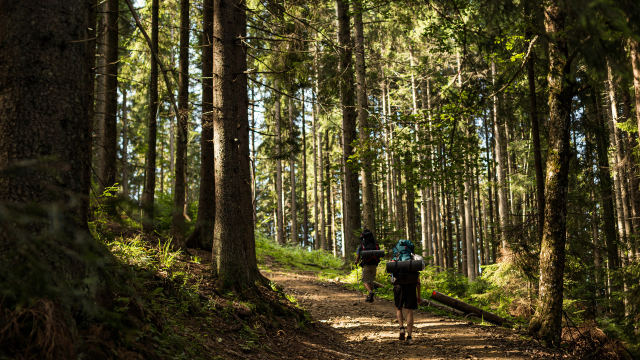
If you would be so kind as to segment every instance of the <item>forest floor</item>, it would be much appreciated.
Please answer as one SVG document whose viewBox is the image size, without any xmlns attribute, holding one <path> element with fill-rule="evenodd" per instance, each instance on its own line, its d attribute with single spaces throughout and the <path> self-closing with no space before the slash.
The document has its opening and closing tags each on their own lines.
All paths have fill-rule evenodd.
<svg viewBox="0 0 640 360">
<path fill-rule="evenodd" d="M 303 308 L 307 309 L 316 323 L 315 331 L 331 341 L 324 344 L 342 353 L 333 358 L 374 359 L 532 359 L 569 358 L 564 354 L 550 351 L 532 340 L 527 339 L 516 331 L 495 326 L 479 325 L 473 322 L 451 318 L 423 311 L 414 311 L 414 345 L 408 345 L 397 338 L 399 329 L 396 318 L 395 306 L 392 301 L 377 298 L 373 303 L 366 303 L 362 294 L 357 291 L 348 289 L 340 283 L 335 281 L 320 282 L 313 272 L 304 273 L 275 270 L 263 273 L 270 279 L 283 286 L 285 293 L 295 297 Z M 315 358 L 314 354 L 322 353 L 323 347 L 314 346 L 307 348 L 309 358 Z"/>
</svg>

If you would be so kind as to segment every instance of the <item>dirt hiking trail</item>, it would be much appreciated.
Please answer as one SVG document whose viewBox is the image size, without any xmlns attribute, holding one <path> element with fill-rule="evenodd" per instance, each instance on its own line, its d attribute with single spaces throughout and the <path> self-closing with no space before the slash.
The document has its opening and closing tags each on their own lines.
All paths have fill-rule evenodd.
<svg viewBox="0 0 640 360">
<path fill-rule="evenodd" d="M 321 282 L 311 273 L 294 273 L 282 271 L 264 272 L 265 276 L 283 286 L 284 292 L 295 297 L 300 305 L 309 311 L 315 321 L 315 329 L 333 343 L 325 345 L 332 348 L 331 358 L 340 359 L 514 359 L 536 359 L 569 358 L 568 355 L 553 352 L 538 345 L 535 341 L 523 339 L 521 335 L 514 331 L 493 326 L 480 326 L 467 321 L 454 319 L 422 311 L 414 311 L 414 329 L 413 334 L 414 344 L 410 346 L 398 339 L 399 329 L 396 318 L 395 306 L 392 301 L 376 298 L 373 303 L 364 302 L 365 296 L 356 291 L 350 290 L 335 282 Z M 317 345 L 310 345 L 308 358 L 315 360 L 320 352 L 324 356 L 329 355 Z"/>
</svg>

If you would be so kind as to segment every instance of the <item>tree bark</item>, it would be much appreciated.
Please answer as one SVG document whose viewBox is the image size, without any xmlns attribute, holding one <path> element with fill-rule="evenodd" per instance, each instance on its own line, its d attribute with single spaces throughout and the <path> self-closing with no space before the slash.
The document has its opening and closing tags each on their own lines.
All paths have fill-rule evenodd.
<svg viewBox="0 0 640 360">
<path fill-rule="evenodd" d="M 317 250 L 319 248 L 318 245 L 320 239 L 319 218 L 319 213 L 318 182 L 318 156 L 317 128 L 316 130 L 317 117 L 315 103 L 315 92 L 312 92 L 312 97 L 313 101 L 312 108 L 312 140 L 313 162 L 313 185 L 314 207 L 314 235 L 313 248 Z M 316 64 L 314 60 L 314 67 Z"/>
<path fill-rule="evenodd" d="M 0 1 L 0 48 L 0 154 L 0 208 L 3 215 L 0 220 L 0 287 L 3 291 L 3 308 L 27 307 L 37 298 L 51 299 L 74 316 L 87 322 L 95 313 L 95 297 L 104 285 L 103 273 L 98 270 L 98 261 L 110 263 L 108 251 L 90 235 L 86 220 L 88 216 L 87 200 L 89 186 L 91 127 L 92 87 L 90 63 L 95 62 L 95 42 L 89 41 L 95 25 L 95 2 L 90 0 L 14 1 Z M 87 277 L 97 280 L 88 283 Z"/>
<path fill-rule="evenodd" d="M 291 199 L 290 197 L 291 205 L 291 243 L 295 245 L 301 244 L 300 243 L 298 235 L 297 208 L 296 185 L 295 167 L 296 163 L 295 151 L 296 135 L 297 131 L 295 127 L 293 101 L 292 96 L 294 95 L 293 90 L 288 98 L 289 135 L 289 140 L 290 154 L 289 158 L 290 162 L 290 173 Z"/>
<path fill-rule="evenodd" d="M 538 236 L 541 241 L 543 234 L 543 230 L 545 206 L 544 186 L 543 167 L 541 153 L 540 134 L 537 113 L 536 88 L 535 83 L 534 61 L 534 57 L 530 55 L 527 61 L 527 74 L 529 91 L 530 105 L 530 113 L 532 137 L 534 158 L 534 162 L 536 181 L 537 200 L 538 222 Z M 527 29 L 525 37 L 530 40 L 531 38 L 531 30 Z"/>
<path fill-rule="evenodd" d="M 329 131 L 327 127 L 325 130 L 325 152 L 324 156 L 325 164 L 325 176 L 326 178 L 324 183 L 326 194 L 325 198 L 326 204 L 326 216 L 325 221 L 328 228 L 326 231 L 326 240 L 324 250 L 328 250 L 327 247 L 331 247 L 333 243 L 332 239 L 333 231 L 333 219 L 331 209 L 331 185 L 330 162 L 330 156 Z"/>
<path fill-rule="evenodd" d="M 595 133 L 598 162 L 598 173 L 602 206 L 603 224 L 603 230 L 607 251 L 608 266 L 609 272 L 618 268 L 618 261 L 616 231 L 615 229 L 613 181 L 609 170 L 610 166 L 608 156 L 608 142 L 605 136 L 608 130 L 605 126 L 599 97 L 596 90 L 592 88 L 591 95 L 592 103 L 595 108 L 596 128 Z"/>
<path fill-rule="evenodd" d="M 236 47 L 235 92 L 237 96 L 237 128 L 238 134 L 237 138 L 239 170 L 239 175 L 236 184 L 240 192 L 239 200 L 242 214 L 239 223 L 243 232 L 243 240 L 247 274 L 250 285 L 258 281 L 267 286 L 269 281 L 259 272 L 257 261 L 255 243 L 255 234 L 253 218 L 253 200 L 251 178 L 252 180 L 250 149 L 250 132 L 248 111 L 249 107 L 247 69 L 247 47 L 244 42 L 235 40 Z M 240 0 L 235 9 L 237 14 L 235 39 L 243 38 L 247 36 L 246 0 Z"/>
<path fill-rule="evenodd" d="M 283 212 L 283 195 L 282 174 L 281 133 L 281 118 L 279 81 L 276 79 L 274 84 L 275 94 L 275 114 L 276 150 L 276 182 L 277 204 L 277 214 L 276 212 L 277 221 L 276 240 L 278 244 L 283 245 L 285 244 Z"/>
<path fill-rule="evenodd" d="M 304 95 L 304 91 L 302 91 L 302 130 L 302 144 L 303 164 L 302 168 L 303 184 L 302 194 L 303 206 L 303 237 L 302 246 L 307 249 L 308 243 L 308 215 L 307 192 L 307 172 L 306 153 L 307 149 L 306 142 L 306 131 L 305 110 Z"/>
<path fill-rule="evenodd" d="M 238 61 L 239 56 L 238 52 L 242 52 L 242 46 L 237 39 L 239 26 L 246 27 L 246 20 L 239 9 L 244 9 L 244 3 L 240 0 L 214 0 L 214 17 L 213 50 L 215 55 L 214 80 L 213 88 L 214 110 L 213 118 L 214 134 L 216 200 L 214 240 L 217 250 L 217 272 L 220 285 L 224 289 L 243 290 L 252 285 L 248 273 L 246 248 L 238 245 L 246 243 L 247 227 L 252 228 L 248 212 L 242 208 L 247 204 L 241 200 L 249 198 L 250 194 L 244 194 L 250 187 L 237 185 L 248 179 L 248 161 L 241 159 L 248 151 L 248 143 L 239 144 L 238 113 L 240 107 L 246 106 L 238 92 L 242 90 L 246 94 L 246 88 L 241 89 L 237 81 L 239 73 L 244 71 Z"/>
<path fill-rule="evenodd" d="M 186 248 L 185 233 L 185 209 L 186 171 L 187 140 L 189 113 L 189 36 L 190 28 L 189 5 L 189 0 L 180 0 L 180 47 L 179 70 L 178 101 L 178 116 L 179 122 L 177 126 L 176 148 L 174 182 L 173 207 L 171 225 L 171 234 L 173 249 Z"/>
<path fill-rule="evenodd" d="M 567 17 L 567 12 L 563 5 L 553 1 L 547 4 L 545 11 L 545 26 L 549 42 L 549 54 L 550 66 L 547 78 L 549 85 L 549 107 L 550 111 L 549 130 L 549 148 L 547 158 L 547 175 L 545 187 L 545 220 L 540 259 L 540 286 L 538 306 L 535 314 L 530 323 L 530 330 L 537 333 L 551 346 L 559 346 L 561 341 L 563 302 L 566 230 L 568 178 L 571 153 L 570 139 L 571 105 L 573 94 L 573 77 L 566 37 L 565 21 Z"/>
<path fill-rule="evenodd" d="M 629 194 L 627 182 L 627 172 L 625 169 L 624 143 L 622 137 L 621 131 L 617 126 L 619 117 L 618 114 L 618 105 L 615 91 L 617 83 L 614 80 L 609 58 L 607 58 L 608 80 L 608 88 L 610 108 L 609 128 L 610 130 L 610 143 L 615 144 L 614 167 L 615 165 L 614 180 L 618 189 L 616 197 L 619 202 L 622 211 L 618 213 L 618 220 L 620 227 L 622 241 L 626 244 L 629 238 L 633 233 L 630 219 Z"/>
<path fill-rule="evenodd" d="M 405 170 L 405 178 L 407 189 L 407 222 L 406 226 L 408 234 L 408 239 L 414 243 L 415 243 L 416 239 L 415 216 L 415 194 L 414 187 L 413 160 L 410 152 L 405 152 L 405 161 L 406 165 Z"/>
<path fill-rule="evenodd" d="M 149 108 L 147 150 L 146 157 L 146 173 L 143 194 L 141 199 L 143 214 L 142 220 L 143 230 L 146 234 L 151 234 L 154 229 L 155 218 L 154 213 L 154 203 L 156 183 L 156 153 L 157 131 L 158 105 L 158 64 L 156 58 L 152 55 L 150 61 L 150 69 L 151 73 L 150 77 L 149 94 Z M 157 54 L 158 48 L 159 0 L 152 0 L 151 17 L 151 46 Z"/>
<path fill-rule="evenodd" d="M 126 199 L 129 195 L 128 178 L 128 124 L 127 93 L 127 89 L 123 86 L 121 90 L 123 100 L 122 101 L 121 129 L 122 133 L 122 154 L 121 158 L 122 168 L 122 192 Z"/>
<path fill-rule="evenodd" d="M 497 161 L 497 167 L 496 171 L 498 180 L 497 189 L 499 203 L 498 205 L 500 225 L 500 231 L 502 247 L 506 249 L 506 229 L 509 223 L 508 200 L 506 177 L 506 155 L 504 150 L 505 142 L 504 127 L 498 115 L 498 101 L 497 96 L 493 96 L 493 103 L 494 125 L 495 152 Z M 492 81 L 495 89 L 495 81 L 497 74 L 495 62 L 492 62 L 491 66 L 492 70 Z"/>
<path fill-rule="evenodd" d="M 324 160 L 323 155 L 322 136 L 322 132 L 318 131 L 317 135 L 318 149 L 318 164 L 320 181 L 319 184 L 320 189 L 319 194 L 319 202 L 320 224 L 320 230 L 321 234 L 320 241 L 316 249 L 326 250 L 326 222 L 325 211 L 324 188 L 325 184 L 324 179 L 324 173 L 323 168 Z"/>
<path fill-rule="evenodd" d="M 118 24 L 119 12 L 118 7 L 119 3 L 118 0 L 107 0 L 106 5 L 106 14 L 104 15 L 106 31 L 104 38 L 105 42 L 104 53 L 105 58 L 104 97 L 103 119 L 101 132 L 102 138 L 99 173 L 100 194 L 102 194 L 105 188 L 114 186 L 116 181 L 117 167 L 117 122 L 118 100 L 117 90 L 118 88 Z M 115 204 L 108 201 L 107 210 L 110 214 L 115 214 Z"/>
<path fill-rule="evenodd" d="M 211 251 L 213 247 L 215 210 L 215 165 L 213 141 L 214 136 L 212 123 L 213 119 L 213 53 L 212 45 L 213 39 L 213 0 L 203 0 L 202 66 L 202 102 L 201 131 L 200 147 L 201 153 L 200 180 L 198 210 L 197 220 L 194 230 L 187 240 L 187 246 L 194 248 L 198 248 Z"/>
<path fill-rule="evenodd" d="M 352 57 L 350 29 L 349 4 L 343 0 L 336 0 L 336 8 L 339 50 L 338 70 L 340 74 L 340 102 L 342 110 L 343 154 L 344 163 L 348 164 L 349 159 L 354 153 L 352 144 L 356 139 L 356 120 L 354 95 L 352 86 L 353 80 Z M 359 196 L 358 174 L 348 165 L 344 174 L 346 191 L 344 195 L 345 199 L 346 225 L 344 233 L 344 238 L 345 247 L 351 250 L 346 252 L 345 262 L 353 261 L 353 254 L 351 249 L 355 249 L 359 241 L 355 231 L 361 227 Z"/>
<path fill-rule="evenodd" d="M 356 79 L 358 112 L 357 114 L 359 130 L 359 140 L 362 154 L 361 161 L 362 199 L 363 227 L 372 231 L 376 237 L 374 186 L 372 178 L 372 150 L 370 144 L 370 130 L 367 94 L 365 56 L 364 37 L 362 14 L 362 5 L 359 0 L 353 1 L 354 7 L 355 52 L 356 66 Z"/>
</svg>

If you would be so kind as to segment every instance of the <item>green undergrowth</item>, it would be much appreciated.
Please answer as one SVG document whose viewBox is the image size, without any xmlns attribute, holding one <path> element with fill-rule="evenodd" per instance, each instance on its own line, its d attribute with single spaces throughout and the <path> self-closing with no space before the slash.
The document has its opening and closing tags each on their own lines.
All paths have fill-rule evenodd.
<svg viewBox="0 0 640 360">
<path fill-rule="evenodd" d="M 297 329 L 304 330 L 311 319 L 309 315 L 297 306 L 295 299 L 288 297 L 273 283 L 266 287 L 256 284 L 260 294 L 248 298 L 244 295 L 225 294 L 215 295 L 215 280 L 208 275 L 208 268 L 202 264 L 200 272 L 193 270 L 200 259 L 171 249 L 170 241 L 152 243 L 138 235 L 133 237 L 102 236 L 103 241 L 117 261 L 117 279 L 111 287 L 112 298 L 108 314 L 110 326 L 117 332 L 117 346 L 107 343 L 97 344 L 97 350 L 110 356 L 121 357 L 123 349 L 139 353 L 145 358 L 190 359 L 211 359 L 212 348 L 229 349 L 245 354 L 258 353 L 265 349 L 261 339 L 268 330 L 277 330 L 293 321 Z"/>
<path fill-rule="evenodd" d="M 308 271 L 316 273 L 319 277 L 332 278 L 344 276 L 345 272 L 349 269 L 345 268 L 341 259 L 335 257 L 329 252 L 322 250 L 310 251 L 299 246 L 283 245 L 279 245 L 273 240 L 260 233 L 256 233 L 256 252 L 259 268 L 266 272 L 271 272 L 274 267 L 286 270 Z"/>
</svg>

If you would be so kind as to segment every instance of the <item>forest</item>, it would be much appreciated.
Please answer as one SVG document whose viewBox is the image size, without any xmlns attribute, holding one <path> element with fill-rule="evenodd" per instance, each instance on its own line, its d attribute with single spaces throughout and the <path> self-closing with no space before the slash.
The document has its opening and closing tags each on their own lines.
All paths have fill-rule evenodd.
<svg viewBox="0 0 640 360">
<path fill-rule="evenodd" d="M 567 326 L 596 327 L 628 348 L 625 357 L 640 354 L 640 137 L 640 4 L 634 1 L 558 0 L 137 0 L 0 0 L 0 345 L 16 339 L 11 331 L 27 331 L 19 346 L 47 349 L 51 344 L 23 328 L 51 300 L 54 326 L 73 329 L 106 322 L 123 276 L 107 229 L 125 228 L 163 249 L 189 254 L 204 250 L 211 259 L 205 270 L 214 294 L 252 301 L 268 298 L 269 283 L 256 252 L 256 239 L 268 239 L 285 248 L 329 255 L 348 270 L 356 255 L 362 229 L 370 229 L 386 251 L 400 239 L 412 240 L 433 275 L 452 288 L 459 284 L 480 294 L 502 287 L 500 303 L 522 304 L 517 312 L 529 334 L 551 348 L 562 348 Z M 12 358 L 24 350 L 13 348 L 0 354 Z"/>
</svg>

